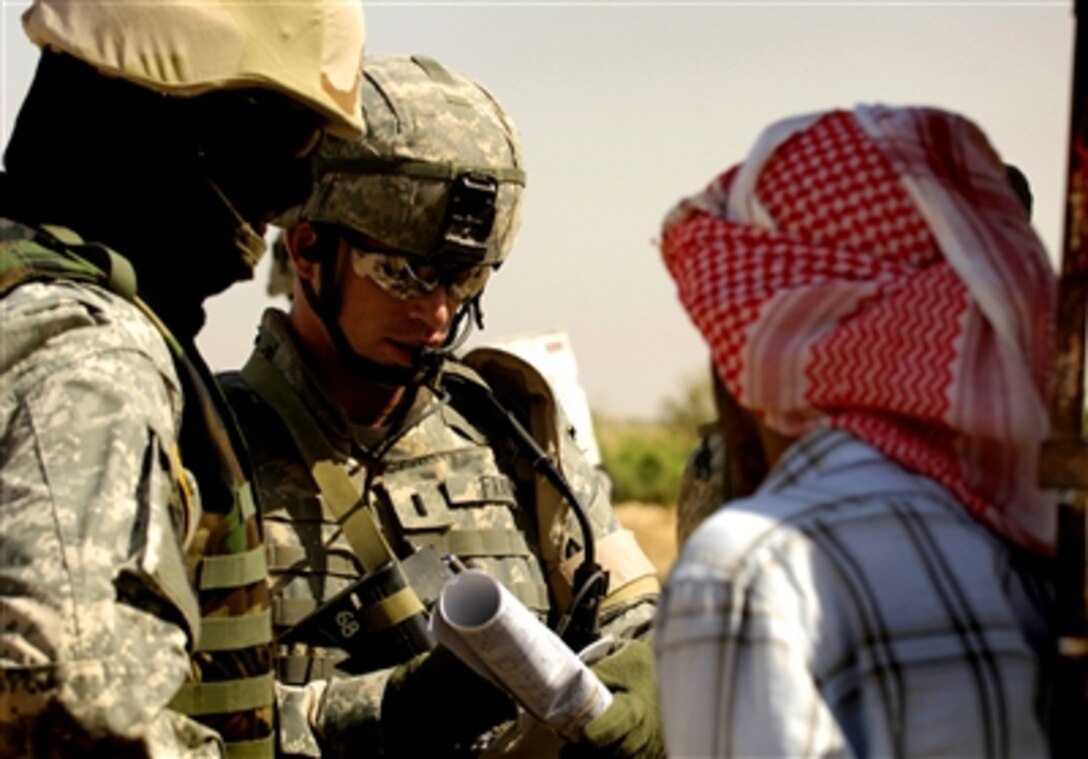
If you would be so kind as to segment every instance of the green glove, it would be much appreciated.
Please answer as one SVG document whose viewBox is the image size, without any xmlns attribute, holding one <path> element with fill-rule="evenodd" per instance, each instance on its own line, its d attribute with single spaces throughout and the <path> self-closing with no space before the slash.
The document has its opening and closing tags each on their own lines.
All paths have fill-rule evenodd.
<svg viewBox="0 0 1088 759">
<path fill-rule="evenodd" d="M 591 668 L 613 695 L 611 706 L 584 726 L 582 741 L 564 747 L 560 753 L 561 759 L 590 759 L 596 757 L 615 757 L 621 759 L 658 759 L 666 756 L 660 718 L 652 645 L 643 640 L 630 640 L 615 652 L 593 664 Z"/>
<path fill-rule="evenodd" d="M 400 757 L 453 756 L 467 752 L 473 742 L 485 731 L 515 717 L 516 710 L 512 700 L 488 681 L 478 675 L 447 649 L 441 647 L 417 656 L 395 669 L 386 685 L 381 705 L 381 729 L 387 755 Z"/>
</svg>

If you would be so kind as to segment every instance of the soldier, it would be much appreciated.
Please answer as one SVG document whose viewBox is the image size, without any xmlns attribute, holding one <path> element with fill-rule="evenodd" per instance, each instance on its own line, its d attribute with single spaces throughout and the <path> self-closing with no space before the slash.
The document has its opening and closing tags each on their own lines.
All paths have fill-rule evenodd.
<svg viewBox="0 0 1088 759">
<path fill-rule="evenodd" d="M 324 140 L 315 160 L 316 191 L 289 219 L 285 242 L 296 276 L 289 314 L 271 308 L 263 317 L 253 354 L 241 372 L 221 378 L 253 449 L 270 549 L 278 676 L 284 684 L 281 713 L 300 729 L 280 746 L 286 754 L 346 756 L 359 741 L 382 740 L 384 755 L 445 756 L 518 749 L 542 753 L 555 736 L 495 737 L 514 712 L 510 700 L 441 648 L 429 652 L 423 613 L 447 571 L 437 557 L 489 572 L 539 617 L 579 644 L 588 641 L 584 610 L 599 608 L 601 631 L 624 641 L 595 668 L 614 693 L 613 707 L 588 724 L 582 741 L 565 746 L 564 756 L 657 756 L 662 751 L 649 647 L 644 637 L 659 593 L 653 567 L 629 533 L 619 528 L 600 480 L 578 450 L 540 375 L 507 353 L 480 349 L 460 358 L 455 351 L 470 323 L 480 324 L 480 295 L 513 244 L 525 178 L 518 135 L 500 104 L 478 84 L 425 57 L 367 58 L 362 95 L 366 135 L 362 141 Z M 556 460 L 588 514 L 593 543 L 583 533 L 578 514 L 546 479 L 492 399 L 513 407 L 540 447 Z M 579 600 L 572 591 L 590 546 L 609 578 L 601 600 L 591 590 Z M 362 621 L 351 614 L 362 603 Z"/>
<path fill-rule="evenodd" d="M 0 756 L 216 756 L 272 756 L 273 690 L 264 552 L 253 497 L 209 374 L 194 346 L 204 298 L 249 275 L 263 249 L 262 228 L 271 216 L 299 202 L 309 190 L 307 157 L 325 128 L 349 138 L 362 133 L 357 104 L 364 21 L 358 4 L 317 0 L 286 5 L 39 0 L 22 17 L 29 36 L 43 52 L 6 152 L 0 250 L 0 449 L 4 453 L 0 477 Z"/>
</svg>

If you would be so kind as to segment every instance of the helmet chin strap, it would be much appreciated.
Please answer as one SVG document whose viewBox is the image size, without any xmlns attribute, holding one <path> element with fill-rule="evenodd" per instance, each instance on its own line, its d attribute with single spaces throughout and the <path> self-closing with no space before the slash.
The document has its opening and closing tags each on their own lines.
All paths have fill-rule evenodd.
<svg viewBox="0 0 1088 759">
<path fill-rule="evenodd" d="M 213 191 L 223 204 L 228 213 L 236 222 L 233 238 L 234 246 L 244 264 L 251 272 L 256 267 L 267 248 L 267 244 L 262 236 L 257 233 L 250 223 L 243 218 L 230 200 L 215 181 L 205 175 L 206 180 Z"/>
</svg>

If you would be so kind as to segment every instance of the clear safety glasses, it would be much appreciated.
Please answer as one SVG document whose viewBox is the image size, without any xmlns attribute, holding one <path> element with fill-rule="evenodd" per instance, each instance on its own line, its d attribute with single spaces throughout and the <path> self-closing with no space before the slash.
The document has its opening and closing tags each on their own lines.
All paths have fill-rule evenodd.
<svg viewBox="0 0 1088 759">
<path fill-rule="evenodd" d="M 352 246 L 352 266 L 357 275 L 369 278 L 390 295 L 402 300 L 409 300 L 429 294 L 440 286 L 445 286 L 450 299 L 458 303 L 465 302 L 479 295 L 484 289 L 492 270 L 491 265 L 451 266 L 441 266 L 435 263 L 413 263 L 410 257 L 391 253 L 363 250 Z"/>
</svg>

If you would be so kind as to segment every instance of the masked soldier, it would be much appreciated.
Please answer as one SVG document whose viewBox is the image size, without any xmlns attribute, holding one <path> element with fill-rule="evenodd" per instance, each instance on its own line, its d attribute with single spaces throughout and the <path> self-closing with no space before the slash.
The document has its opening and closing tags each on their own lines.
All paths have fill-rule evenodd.
<svg viewBox="0 0 1088 759">
<path fill-rule="evenodd" d="M 240 373 L 223 377 L 228 397 L 252 446 L 270 546 L 277 675 L 284 685 L 280 712 L 300 730 L 284 737 L 284 753 L 344 755 L 360 741 L 381 740 L 385 756 L 448 756 L 515 750 L 556 753 L 558 741 L 544 731 L 507 741 L 496 729 L 515 714 L 512 702 L 441 647 L 431 650 L 425 619 L 448 568 L 440 558 L 488 572 L 577 650 L 601 632 L 621 641 L 594 668 L 614 695 L 612 707 L 587 724 L 582 740 L 563 747 L 564 756 L 657 756 L 661 749 L 649 647 L 643 639 L 659 592 L 653 569 L 629 532 L 619 529 L 601 481 L 582 456 L 541 375 L 506 353 L 481 348 L 462 357 L 455 351 L 470 324 L 480 324 L 480 296 L 512 246 L 526 177 L 515 127 L 495 99 L 479 85 L 426 57 L 366 59 L 362 97 L 366 136 L 360 141 L 325 139 L 314 161 L 315 191 L 285 222 L 286 249 L 296 273 L 290 312 L 266 311 L 252 356 Z"/>
<path fill-rule="evenodd" d="M 661 251 L 683 305 L 706 340 L 720 381 L 718 407 L 727 477 L 741 461 L 754 480 L 727 483 L 728 500 L 693 531 L 669 576 L 655 630 L 668 748 L 673 756 L 1046 756 L 1047 585 L 1055 522 L 1054 495 L 1037 488 L 1039 442 L 1047 437 L 1047 375 L 1053 357 L 1054 272 L 1025 211 L 1028 204 L 981 129 L 960 115 L 929 107 L 860 106 L 785 119 L 766 129 L 745 161 L 718 174 L 704 190 L 679 202 L 663 223 Z"/>
<path fill-rule="evenodd" d="M 231 429 L 193 340 L 203 321 L 202 300 L 250 273 L 263 248 L 262 229 L 272 215 L 300 202 L 309 190 L 308 156 L 325 128 L 349 138 L 362 133 L 357 104 L 364 20 L 358 4 L 316 1 L 271 6 L 222 2 L 168 3 L 40 0 L 25 13 L 22 23 L 43 54 L 5 154 L 0 232 L 0 451 L 0 588 L 0 757 L 103 756 L 272 756 L 274 702 L 265 556 L 257 512 Z"/>
</svg>

